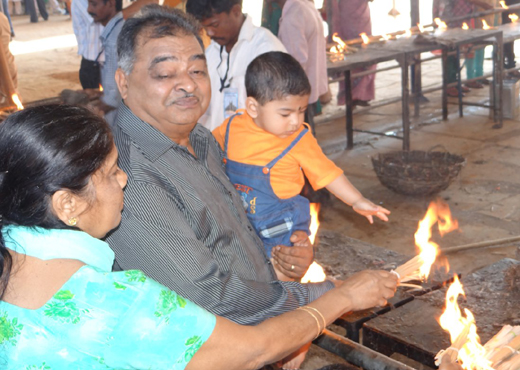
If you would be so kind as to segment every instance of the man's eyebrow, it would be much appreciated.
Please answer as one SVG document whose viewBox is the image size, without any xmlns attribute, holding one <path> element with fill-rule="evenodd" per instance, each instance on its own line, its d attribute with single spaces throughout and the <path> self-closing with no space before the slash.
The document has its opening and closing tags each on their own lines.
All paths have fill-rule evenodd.
<svg viewBox="0 0 520 370">
<path fill-rule="evenodd" d="M 154 58 L 151 63 L 149 69 L 151 69 L 156 65 L 162 62 L 167 61 L 178 61 L 178 59 L 176 56 L 170 55 L 166 55 L 168 56 L 159 56 Z"/>
<path fill-rule="evenodd" d="M 200 53 L 202 54 L 198 54 L 192 55 L 189 59 L 189 61 L 201 60 L 206 61 L 206 57 L 204 53 Z"/>
</svg>

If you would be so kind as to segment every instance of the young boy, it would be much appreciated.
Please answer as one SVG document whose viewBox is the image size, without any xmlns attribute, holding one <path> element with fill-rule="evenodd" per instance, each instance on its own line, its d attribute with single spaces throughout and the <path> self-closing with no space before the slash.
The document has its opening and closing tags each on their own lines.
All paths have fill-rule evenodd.
<svg viewBox="0 0 520 370">
<path fill-rule="evenodd" d="M 389 211 L 368 201 L 348 180 L 341 169 L 325 156 L 303 119 L 310 93 L 310 85 L 305 73 L 298 61 L 288 54 L 280 52 L 269 52 L 259 56 L 251 62 L 246 71 L 245 82 L 247 94 L 246 110 L 240 110 L 212 132 L 225 153 L 225 163 L 228 176 L 242 196 L 250 220 L 263 242 L 269 257 L 275 245 L 291 245 L 290 237 L 295 230 L 302 230 L 309 233 L 310 213 L 308 200 L 299 195 L 304 184 L 304 172 L 314 189 L 326 188 L 345 203 L 351 205 L 355 211 L 364 216 L 372 223 L 374 215 L 387 222 Z M 285 280 L 278 271 L 278 278 Z"/>
</svg>

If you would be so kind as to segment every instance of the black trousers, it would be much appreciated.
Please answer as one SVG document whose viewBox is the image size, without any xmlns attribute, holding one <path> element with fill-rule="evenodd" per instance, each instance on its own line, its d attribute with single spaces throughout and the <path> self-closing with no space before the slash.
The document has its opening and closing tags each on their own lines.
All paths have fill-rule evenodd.
<svg viewBox="0 0 520 370">
<path fill-rule="evenodd" d="M 97 62 L 86 59 L 82 57 L 79 73 L 79 77 L 83 90 L 88 88 L 93 89 L 98 89 L 100 85 L 100 70 L 99 65 Z"/>
<path fill-rule="evenodd" d="M 34 0 L 25 0 L 26 10 L 30 15 L 30 21 L 34 23 L 39 21 L 38 20 L 38 16 L 34 2 Z M 37 5 L 40 13 L 43 19 L 47 20 L 49 16 L 45 6 L 45 4 L 44 0 L 36 0 Z"/>
</svg>

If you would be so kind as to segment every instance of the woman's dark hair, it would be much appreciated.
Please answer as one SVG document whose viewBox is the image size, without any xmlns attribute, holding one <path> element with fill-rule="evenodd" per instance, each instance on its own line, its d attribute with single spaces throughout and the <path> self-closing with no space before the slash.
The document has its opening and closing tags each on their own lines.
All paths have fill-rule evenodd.
<svg viewBox="0 0 520 370">
<path fill-rule="evenodd" d="M 294 96 L 301 96 L 310 94 L 311 88 L 309 81 L 305 72 L 299 62 L 293 57 L 287 53 L 275 51 L 262 54 L 255 58 L 247 67 L 245 78 L 245 84 L 247 96 L 255 99 L 262 105 L 274 100 L 279 100 L 291 95 Z"/>
<path fill-rule="evenodd" d="M 0 125 L 0 227 L 11 224 L 32 227 L 37 226 L 48 229 L 60 229 L 71 228 L 59 220 L 51 209 L 51 197 L 57 190 L 66 189 L 78 194 L 85 191 L 93 173 L 100 168 L 113 148 L 113 139 L 110 129 L 105 121 L 84 108 L 62 105 L 44 105 L 25 109 L 12 114 Z M 0 299 L 3 295 L 12 269 L 12 260 L 0 231 Z"/>
</svg>

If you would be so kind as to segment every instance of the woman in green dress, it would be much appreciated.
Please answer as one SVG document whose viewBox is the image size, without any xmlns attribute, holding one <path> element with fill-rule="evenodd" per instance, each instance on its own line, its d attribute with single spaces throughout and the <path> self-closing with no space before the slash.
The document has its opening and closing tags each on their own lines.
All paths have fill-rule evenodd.
<svg viewBox="0 0 520 370">
<path fill-rule="evenodd" d="M 100 239 L 120 224 L 123 205 L 123 191 L 127 178 L 117 165 L 117 153 L 109 127 L 103 120 L 83 108 L 53 105 L 29 108 L 11 115 L 0 126 L 0 213 L 1 217 L 0 256 L 0 369 L 254 369 L 283 358 L 317 335 L 338 316 L 346 312 L 383 304 L 394 294 L 397 282 L 395 276 L 385 271 L 370 271 L 357 274 L 309 305 L 266 321 L 254 327 L 241 326 L 213 315 L 147 277 L 140 271 L 111 272 L 114 256 L 108 245 Z"/>
</svg>

